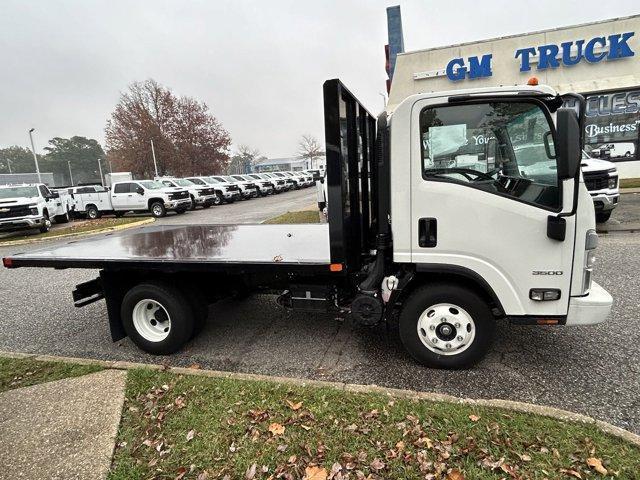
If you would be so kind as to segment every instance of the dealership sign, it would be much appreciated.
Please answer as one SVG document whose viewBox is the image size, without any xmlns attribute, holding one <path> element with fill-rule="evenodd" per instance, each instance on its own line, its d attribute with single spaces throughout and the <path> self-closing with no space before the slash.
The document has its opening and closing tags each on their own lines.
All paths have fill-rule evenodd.
<svg viewBox="0 0 640 480">
<path fill-rule="evenodd" d="M 537 70 L 555 69 L 562 65 L 568 67 L 576 65 L 582 62 L 593 63 L 598 63 L 604 60 L 615 60 L 632 57 L 636 54 L 627 42 L 633 37 L 635 32 L 626 32 L 626 33 L 595 37 L 588 40 L 583 39 L 555 44 L 549 44 L 516 49 L 514 58 L 519 61 L 520 72 L 527 72 L 532 70 L 531 64 L 537 61 Z M 492 76 L 492 53 L 479 56 L 473 56 L 465 58 L 455 58 L 448 62 L 445 72 L 449 80 L 454 81 L 483 78 Z"/>
</svg>

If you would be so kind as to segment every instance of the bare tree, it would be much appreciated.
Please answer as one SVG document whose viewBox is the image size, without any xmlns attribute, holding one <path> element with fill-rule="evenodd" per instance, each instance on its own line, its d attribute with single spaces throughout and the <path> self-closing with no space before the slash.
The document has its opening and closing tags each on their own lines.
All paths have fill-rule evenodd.
<svg viewBox="0 0 640 480">
<path fill-rule="evenodd" d="M 304 135 L 303 134 L 299 143 L 299 148 L 298 153 L 300 157 L 308 160 L 311 168 L 314 168 L 314 160 L 321 157 L 325 154 L 318 140 L 314 136 L 307 134 Z"/>
<path fill-rule="evenodd" d="M 150 79 L 145 81 L 132 83 L 126 92 L 121 94 L 120 99 L 107 123 L 105 131 L 107 154 L 116 169 L 130 171 L 140 176 L 151 177 L 155 174 L 149 141 L 154 141 L 159 173 L 181 175 L 218 173 L 226 168 L 229 158 L 228 151 L 231 141 L 228 133 L 210 112 L 206 104 L 189 97 L 178 97 L 169 89 Z"/>
<path fill-rule="evenodd" d="M 260 151 L 245 144 L 238 145 L 237 153 L 232 156 L 228 169 L 228 173 L 233 174 L 241 174 L 248 173 L 260 156 Z"/>
</svg>

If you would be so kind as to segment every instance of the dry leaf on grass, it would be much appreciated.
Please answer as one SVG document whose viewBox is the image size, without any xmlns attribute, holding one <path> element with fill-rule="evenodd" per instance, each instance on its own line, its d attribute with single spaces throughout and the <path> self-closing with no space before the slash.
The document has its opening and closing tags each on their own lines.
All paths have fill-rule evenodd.
<svg viewBox="0 0 640 480">
<path fill-rule="evenodd" d="M 467 417 L 473 422 L 477 422 L 480 418 L 479 416 L 472 414 Z"/>
<path fill-rule="evenodd" d="M 447 475 L 446 480 L 465 480 L 465 478 L 461 471 L 457 469 L 454 469 Z"/>
<path fill-rule="evenodd" d="M 285 426 L 282 425 L 278 423 L 273 423 L 269 425 L 268 430 L 273 435 L 275 436 L 284 434 L 285 430 Z"/>
<path fill-rule="evenodd" d="M 580 473 L 574 470 L 570 469 L 560 469 L 560 473 L 561 472 L 567 475 L 572 476 L 581 480 L 582 480 L 582 477 Z"/>
<path fill-rule="evenodd" d="M 187 442 L 193 439 L 195 435 L 195 431 L 193 429 L 189 431 L 186 436 L 186 440 Z"/>
<path fill-rule="evenodd" d="M 196 363 L 194 363 L 190 365 L 187 367 L 190 369 L 201 369 L 201 365 Z"/>
<path fill-rule="evenodd" d="M 520 454 L 516 453 L 516 454 L 522 461 L 527 462 L 529 462 L 533 459 L 527 454 Z"/>
<path fill-rule="evenodd" d="M 248 467 L 245 473 L 245 480 L 253 480 L 256 474 L 257 465 L 258 464 L 254 463 L 249 467 Z"/>
<path fill-rule="evenodd" d="M 587 465 L 602 475 L 606 475 L 608 474 L 608 470 L 602 465 L 602 461 L 600 459 L 593 457 L 591 457 L 586 460 Z"/>
<path fill-rule="evenodd" d="M 286 400 L 286 402 L 291 409 L 295 411 L 299 410 L 302 406 L 303 402 L 301 401 L 296 403 L 289 401 L 291 400 Z"/>
<path fill-rule="evenodd" d="M 373 470 L 377 471 L 381 470 L 385 468 L 385 464 L 380 458 L 376 458 L 371 462 L 370 466 Z"/>
<path fill-rule="evenodd" d="M 326 480 L 328 475 L 327 471 L 325 468 L 317 466 L 309 466 L 305 468 L 305 475 L 304 480 Z"/>
</svg>

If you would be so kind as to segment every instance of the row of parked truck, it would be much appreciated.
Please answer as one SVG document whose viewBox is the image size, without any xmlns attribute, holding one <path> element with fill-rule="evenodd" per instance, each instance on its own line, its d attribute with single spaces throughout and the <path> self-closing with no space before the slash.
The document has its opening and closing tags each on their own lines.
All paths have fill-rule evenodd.
<svg viewBox="0 0 640 480">
<path fill-rule="evenodd" d="M 127 180 L 114 181 L 109 188 L 102 185 L 87 185 L 53 189 L 44 184 L 0 185 L 0 231 L 12 231 L 28 229 L 38 229 L 43 233 L 48 231 L 53 221 L 64 224 L 74 217 L 98 218 L 105 214 L 112 214 L 119 218 L 129 212 L 149 212 L 155 217 L 164 217 L 169 210 L 181 214 L 198 207 L 208 208 L 214 205 L 259 197 L 312 186 L 321 175 L 320 169 L 295 172 L 281 172 L 204 176 L 197 176 L 185 178 L 167 177 L 157 177 L 153 180 L 134 180 L 129 176 Z"/>
</svg>

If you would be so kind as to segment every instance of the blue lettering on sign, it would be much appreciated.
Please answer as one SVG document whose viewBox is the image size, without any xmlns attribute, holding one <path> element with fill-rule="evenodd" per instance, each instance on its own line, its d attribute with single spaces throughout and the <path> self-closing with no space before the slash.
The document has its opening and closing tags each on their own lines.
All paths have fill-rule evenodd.
<svg viewBox="0 0 640 480">
<path fill-rule="evenodd" d="M 634 57 L 635 53 L 629 44 L 629 40 L 634 36 L 636 32 L 626 32 L 626 33 L 594 37 L 587 41 L 583 39 L 555 44 L 542 45 L 535 47 L 520 48 L 515 51 L 515 58 L 520 60 L 520 72 L 529 72 L 532 68 L 533 58 L 537 57 L 537 70 L 555 69 L 563 65 L 568 67 L 576 65 L 583 61 L 590 63 L 598 63 L 604 60 L 615 60 L 625 58 Z M 474 79 L 492 76 L 492 53 L 480 56 L 468 57 L 467 62 L 462 58 L 454 58 L 447 64 L 446 74 L 450 81 L 460 81 L 466 78 Z"/>
<path fill-rule="evenodd" d="M 450 81 L 455 81 L 464 80 L 467 75 L 469 79 L 474 79 L 492 76 L 491 62 L 492 54 L 485 54 L 480 59 L 477 57 L 468 57 L 468 67 L 466 66 L 463 58 L 456 58 L 451 60 L 447 65 L 446 70 L 446 74 Z"/>
</svg>

